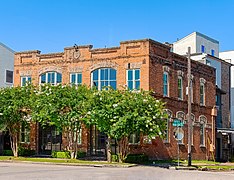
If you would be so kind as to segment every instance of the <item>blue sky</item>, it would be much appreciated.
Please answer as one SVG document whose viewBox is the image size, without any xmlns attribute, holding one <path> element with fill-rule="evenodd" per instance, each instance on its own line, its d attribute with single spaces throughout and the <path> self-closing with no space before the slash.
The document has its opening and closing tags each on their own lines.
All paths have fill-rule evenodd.
<svg viewBox="0 0 234 180">
<path fill-rule="evenodd" d="M 91 44 L 96 48 L 118 46 L 120 41 L 137 39 L 150 38 L 160 42 L 174 42 L 177 38 L 181 38 L 189 34 L 194 31 L 198 31 L 219 41 L 221 51 L 234 49 L 234 0 L 152 0 L 57 0 L 0 0 L 0 41 L 16 51 L 39 50 L 43 53 L 58 52 L 62 52 L 64 47 L 74 46 L 74 44 L 83 45 Z"/>
</svg>

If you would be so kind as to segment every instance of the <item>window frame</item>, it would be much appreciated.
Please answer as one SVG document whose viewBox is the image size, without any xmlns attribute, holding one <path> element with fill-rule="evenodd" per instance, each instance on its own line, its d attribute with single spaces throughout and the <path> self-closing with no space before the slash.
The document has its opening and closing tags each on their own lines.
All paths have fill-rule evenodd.
<svg viewBox="0 0 234 180">
<path fill-rule="evenodd" d="M 117 70 L 113 68 L 106 67 L 102 68 L 96 69 L 91 72 L 91 86 L 92 88 L 97 81 L 98 85 L 96 86 L 98 90 L 102 90 L 103 87 L 108 86 L 109 86 L 113 88 L 114 89 L 117 89 Z M 104 77 L 105 75 L 105 70 L 108 70 L 108 79 L 100 79 L 102 78 L 101 75 L 102 72 L 100 71 L 104 70 Z M 113 80 L 109 77 L 111 77 L 111 70 L 114 70 L 115 74 L 115 80 Z M 98 76 L 97 79 L 97 80 L 92 79 L 94 78 L 94 72 L 96 72 L 96 70 L 98 74 L 96 75 Z M 115 84 L 115 88 L 112 86 L 111 86 L 111 82 L 114 82 Z M 108 85 L 106 85 L 102 86 L 102 82 L 106 83 L 106 81 Z"/>
<path fill-rule="evenodd" d="M 179 100 L 183 100 L 183 77 L 182 76 L 178 76 L 178 85 L 177 83 L 178 87 L 178 98 Z M 179 81 L 181 81 L 180 84 L 181 87 L 179 87 Z"/>
<path fill-rule="evenodd" d="M 134 132 L 136 133 L 131 134 L 129 138 L 129 143 L 128 141 L 129 145 L 139 145 L 140 143 L 140 133 Z M 131 138 L 133 139 L 133 142 L 130 142 Z"/>
<path fill-rule="evenodd" d="M 20 143 L 22 143 L 29 144 L 30 142 L 30 132 L 31 134 L 30 129 L 30 124 L 26 122 L 23 122 L 20 127 Z"/>
<path fill-rule="evenodd" d="M 163 96 L 165 97 L 169 97 L 169 73 L 164 71 L 163 73 Z M 164 80 L 165 75 L 167 77 L 166 80 L 167 81 L 165 85 L 165 78 Z M 165 91 L 165 86 L 166 88 L 166 92 L 167 94 L 164 93 Z"/>
<path fill-rule="evenodd" d="M 200 82 L 199 94 L 200 96 L 200 104 L 201 106 L 205 106 L 205 83 Z"/>
<path fill-rule="evenodd" d="M 206 53 L 206 50 L 204 45 L 201 45 L 201 53 Z"/>
<path fill-rule="evenodd" d="M 70 84 L 75 85 L 81 85 L 82 83 L 82 77 L 83 79 L 82 74 L 81 72 L 73 72 L 71 73 L 70 74 Z M 72 82 L 72 75 L 75 75 L 75 83 Z M 81 81 L 80 83 L 79 81 L 79 76 L 82 76 L 80 77 Z"/>
<path fill-rule="evenodd" d="M 27 83 L 27 82 L 31 82 L 32 80 L 31 76 L 21 76 L 20 79 L 21 83 L 21 87 L 25 86 Z M 25 84 L 23 84 L 23 80 L 25 77 Z"/>
<path fill-rule="evenodd" d="M 13 84 L 14 82 L 14 71 L 13 70 L 5 69 L 5 83 L 8 84 Z M 12 82 L 8 82 L 7 79 L 8 81 L 7 76 L 7 72 L 11 72 L 12 74 Z"/>
<path fill-rule="evenodd" d="M 141 72 L 139 68 L 135 69 L 127 69 L 126 72 L 126 80 L 128 81 L 126 81 L 128 89 L 133 90 L 140 90 L 141 83 L 140 82 L 141 76 L 140 74 Z M 127 75 L 129 75 L 129 71 L 132 71 L 132 80 L 129 80 L 129 76 Z M 139 71 L 139 77 L 137 80 L 136 77 L 136 71 Z M 129 88 L 129 82 L 132 82 L 132 88 Z M 136 88 L 136 82 L 139 82 L 139 88 Z"/>
<path fill-rule="evenodd" d="M 62 73 L 61 73 L 54 71 L 50 71 L 40 74 L 39 79 L 39 84 L 47 84 L 56 85 L 62 83 Z M 44 76 L 45 74 L 45 82 L 43 83 L 41 82 L 43 74 Z M 52 80 L 54 77 L 54 82 L 48 82 L 49 76 L 49 75 L 51 76 L 50 79 Z M 61 75 L 61 82 L 57 82 L 58 80 L 58 75 Z M 54 76 L 53 78 L 53 74 L 54 72 Z"/>
</svg>

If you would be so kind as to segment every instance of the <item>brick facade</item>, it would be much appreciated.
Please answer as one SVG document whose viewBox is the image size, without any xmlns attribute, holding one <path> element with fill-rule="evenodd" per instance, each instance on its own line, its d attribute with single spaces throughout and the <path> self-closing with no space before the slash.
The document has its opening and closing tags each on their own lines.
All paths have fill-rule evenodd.
<svg viewBox="0 0 234 180">
<path fill-rule="evenodd" d="M 140 88 L 147 90 L 154 90 L 156 98 L 161 99 L 166 102 L 166 107 L 172 114 L 169 124 L 169 136 L 168 143 L 160 139 L 155 139 L 149 144 L 144 144 L 142 137 L 140 145 L 131 146 L 132 153 L 146 153 L 151 159 L 168 159 L 177 157 L 177 143 L 173 136 L 172 120 L 179 114 L 183 114 L 183 120 L 185 124 L 183 128 L 185 135 L 183 142 L 180 146 L 181 157 L 187 159 L 187 122 L 186 118 L 187 110 L 187 98 L 186 94 L 187 78 L 187 59 L 184 57 L 171 52 L 169 47 L 158 42 L 148 39 L 143 40 L 125 41 L 120 43 L 119 47 L 96 49 L 92 49 L 92 45 L 65 48 L 63 53 L 44 54 L 40 54 L 40 51 L 35 51 L 19 52 L 15 53 L 15 75 L 14 73 L 15 87 L 21 84 L 20 76 L 31 76 L 33 84 L 38 84 L 40 74 L 50 71 L 60 72 L 62 75 L 62 83 L 67 85 L 70 81 L 70 72 L 82 72 L 82 83 L 91 86 L 91 72 L 96 69 L 109 67 L 117 70 L 117 88 L 121 88 L 126 85 L 126 69 L 140 69 Z M 209 146 L 207 138 L 212 136 L 211 131 L 212 124 L 211 117 L 211 111 L 215 104 L 215 69 L 195 61 L 192 61 L 193 89 L 193 102 L 192 106 L 193 120 L 193 146 L 192 151 L 194 159 L 206 159 L 209 154 Z M 80 148 L 88 153 L 90 136 L 88 130 L 83 127 L 82 136 L 82 144 Z M 206 117 L 205 128 L 205 146 L 200 148 L 200 121 L 201 117 Z M 163 72 L 168 70 L 169 78 L 169 97 L 163 97 Z M 37 149 L 38 145 L 38 137 L 36 128 L 31 128 L 31 148 Z M 205 105 L 200 107 L 200 82 L 202 78 L 205 82 Z M 183 100 L 178 100 L 178 75 L 182 76 L 183 82 Z M 63 144 L 67 139 L 63 137 Z"/>
</svg>

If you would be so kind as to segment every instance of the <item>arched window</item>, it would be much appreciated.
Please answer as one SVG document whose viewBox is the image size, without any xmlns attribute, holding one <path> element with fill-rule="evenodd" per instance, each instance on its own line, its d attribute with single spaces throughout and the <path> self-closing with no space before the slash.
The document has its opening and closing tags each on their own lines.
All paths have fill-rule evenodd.
<svg viewBox="0 0 234 180">
<path fill-rule="evenodd" d="M 53 72 L 47 72 L 43 74 L 40 75 L 40 84 L 46 83 L 50 83 L 50 84 L 54 85 L 58 84 L 62 82 L 62 74 L 55 72 L 51 71 Z"/>
<path fill-rule="evenodd" d="M 168 114 L 168 117 L 166 121 L 167 121 L 166 128 L 165 132 L 166 136 L 164 140 L 165 143 L 169 143 L 170 139 L 169 141 L 170 138 L 169 133 L 169 125 L 171 120 L 173 116 L 173 115 L 172 111 L 168 109 L 163 110 Z"/>
<path fill-rule="evenodd" d="M 207 120 L 205 116 L 203 115 L 202 114 L 199 118 L 200 126 L 200 146 L 204 147 L 205 145 L 205 127 Z"/>
<path fill-rule="evenodd" d="M 105 86 L 110 86 L 114 89 L 116 89 L 117 85 L 116 87 L 116 70 L 111 68 L 102 68 L 94 70 L 91 74 L 91 86 L 96 86 L 98 90 L 100 90 Z"/>
<path fill-rule="evenodd" d="M 185 113 L 182 111 L 178 111 L 176 114 L 176 118 L 180 120 L 184 123 L 185 121 Z M 183 139 L 184 140 L 184 138 L 181 140 L 178 141 L 179 144 L 183 144 L 184 143 Z M 182 129 L 184 128 L 182 127 L 181 127 Z"/>
</svg>

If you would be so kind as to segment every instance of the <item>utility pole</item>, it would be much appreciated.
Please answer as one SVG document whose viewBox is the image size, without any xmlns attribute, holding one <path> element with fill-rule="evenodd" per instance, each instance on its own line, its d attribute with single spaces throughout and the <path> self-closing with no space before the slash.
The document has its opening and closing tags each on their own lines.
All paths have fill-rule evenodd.
<svg viewBox="0 0 234 180">
<path fill-rule="evenodd" d="M 191 63 L 190 54 L 191 54 L 190 50 L 191 50 L 189 46 L 188 48 L 188 76 L 187 74 L 188 78 L 188 117 L 187 115 L 188 121 L 188 166 L 191 166 L 192 164 L 191 146 L 192 140 L 192 128 L 191 111 Z"/>
</svg>

